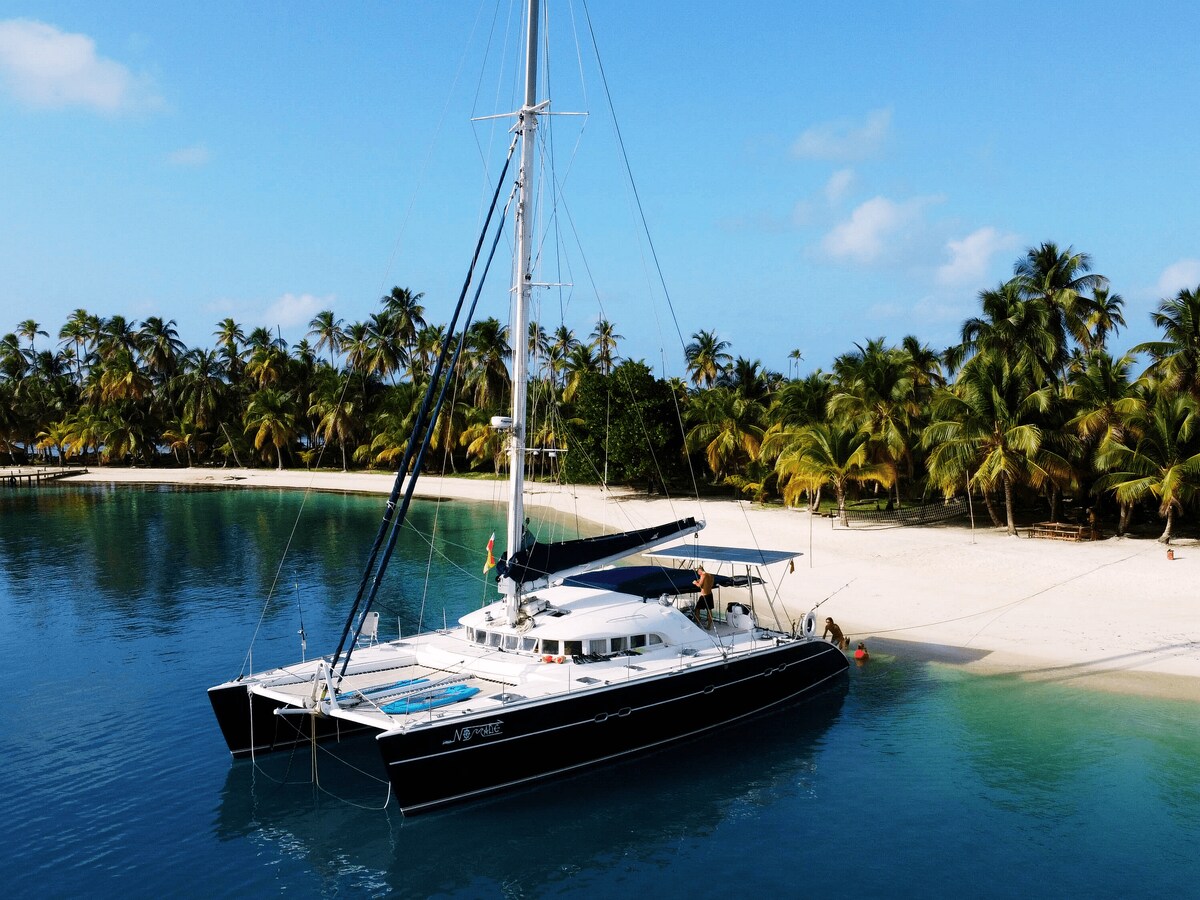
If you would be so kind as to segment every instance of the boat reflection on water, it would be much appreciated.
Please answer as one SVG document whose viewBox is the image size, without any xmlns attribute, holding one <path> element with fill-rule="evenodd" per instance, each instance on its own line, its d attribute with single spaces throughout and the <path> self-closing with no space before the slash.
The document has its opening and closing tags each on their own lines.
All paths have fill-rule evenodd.
<svg viewBox="0 0 1200 900">
<path fill-rule="evenodd" d="M 214 830 L 221 841 L 251 840 L 283 861 L 301 862 L 315 873 L 323 889 L 386 890 L 413 896 L 478 889 L 492 893 L 501 885 L 509 896 L 541 892 L 584 871 L 601 878 L 612 865 L 673 859 L 682 839 L 703 838 L 728 821 L 779 801 L 829 803 L 820 796 L 819 764 L 827 732 L 840 716 L 848 684 L 843 680 L 810 700 L 672 747 L 452 809 L 406 820 L 393 804 L 380 809 L 387 788 L 374 777 L 375 743 L 368 739 L 340 746 L 340 759 L 364 771 L 357 774 L 318 749 L 320 789 L 305 790 L 311 767 L 310 751 L 296 751 L 288 763 L 276 757 L 234 763 L 229 770 Z M 259 877 L 270 881 L 270 866 L 258 866 Z"/>
</svg>

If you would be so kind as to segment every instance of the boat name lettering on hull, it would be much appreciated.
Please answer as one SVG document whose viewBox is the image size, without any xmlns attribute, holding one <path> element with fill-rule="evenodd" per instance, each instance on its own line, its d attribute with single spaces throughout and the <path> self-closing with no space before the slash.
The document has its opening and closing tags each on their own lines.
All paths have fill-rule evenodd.
<svg viewBox="0 0 1200 900">
<path fill-rule="evenodd" d="M 497 720 L 493 722 L 456 729 L 452 738 L 443 742 L 443 746 L 461 742 L 468 742 L 476 738 L 489 738 L 498 736 L 502 734 L 502 720 Z"/>
</svg>

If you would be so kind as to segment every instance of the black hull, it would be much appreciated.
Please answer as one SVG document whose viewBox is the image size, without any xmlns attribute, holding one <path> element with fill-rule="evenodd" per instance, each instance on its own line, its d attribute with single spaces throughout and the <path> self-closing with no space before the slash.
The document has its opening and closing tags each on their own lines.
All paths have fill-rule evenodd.
<svg viewBox="0 0 1200 900">
<path fill-rule="evenodd" d="M 849 664 L 843 652 L 823 641 L 796 641 L 725 663 L 680 671 L 653 680 L 591 689 L 522 708 L 515 707 L 491 717 L 410 732 L 382 734 L 377 740 L 398 802 L 406 814 L 417 813 L 657 747 L 700 734 L 815 693 L 844 676 Z"/>
<path fill-rule="evenodd" d="M 285 705 L 261 696 L 250 694 L 245 685 L 235 683 L 211 688 L 208 693 L 210 701 L 229 750 L 236 759 L 309 745 L 314 739 L 313 728 L 317 729 L 315 739 L 319 742 L 339 740 L 372 730 L 340 719 L 314 717 L 310 715 L 276 715 L 274 710 Z"/>
</svg>

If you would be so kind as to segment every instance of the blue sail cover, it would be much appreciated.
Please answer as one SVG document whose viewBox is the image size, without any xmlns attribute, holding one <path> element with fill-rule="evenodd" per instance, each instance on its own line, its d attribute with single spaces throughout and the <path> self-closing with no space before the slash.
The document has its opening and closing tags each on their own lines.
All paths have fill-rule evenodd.
<svg viewBox="0 0 1200 900">
<path fill-rule="evenodd" d="M 633 554 L 676 537 L 693 533 L 703 526 L 692 517 L 658 526 L 615 534 L 551 543 L 536 543 L 516 553 L 510 561 L 506 555 L 498 561 L 497 568 L 501 577 L 507 577 L 521 585 L 548 580 L 552 575 L 578 573 Z"/>
</svg>

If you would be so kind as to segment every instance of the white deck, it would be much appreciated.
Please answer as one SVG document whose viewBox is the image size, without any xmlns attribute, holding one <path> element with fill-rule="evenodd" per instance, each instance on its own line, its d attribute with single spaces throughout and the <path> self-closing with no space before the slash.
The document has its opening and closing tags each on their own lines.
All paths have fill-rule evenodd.
<svg viewBox="0 0 1200 900">
<path fill-rule="evenodd" d="M 383 731 L 413 729 L 454 720 L 494 715 L 497 711 L 543 702 L 548 698 L 659 677 L 667 673 L 711 664 L 774 645 L 779 632 L 766 632 L 757 627 L 736 628 L 720 617 L 711 631 L 700 628 L 674 605 L 591 589 L 557 587 L 541 593 L 556 609 L 570 612 L 559 617 L 542 613 L 524 630 L 510 628 L 487 616 L 502 609 L 501 603 L 465 616 L 458 627 L 356 649 L 348 673 L 338 682 L 338 703 L 325 702 L 324 680 L 314 688 L 314 678 L 321 660 L 262 673 L 247 680 L 254 692 L 296 707 L 313 706 L 315 700 L 330 715 Z M 561 641 L 563 635 L 617 635 L 650 632 L 663 636 L 664 643 L 596 661 L 575 663 L 566 653 L 552 656 L 500 649 L 469 640 L 469 627 L 487 622 L 487 628 L 524 637 L 551 637 Z M 479 689 L 472 697 L 444 706 L 411 713 L 386 713 L 380 708 L 412 688 L 403 686 L 365 700 L 360 694 L 412 679 L 425 679 L 428 683 L 415 689 L 420 692 L 441 682 Z"/>
</svg>

